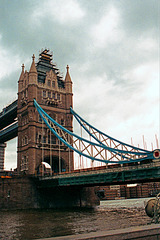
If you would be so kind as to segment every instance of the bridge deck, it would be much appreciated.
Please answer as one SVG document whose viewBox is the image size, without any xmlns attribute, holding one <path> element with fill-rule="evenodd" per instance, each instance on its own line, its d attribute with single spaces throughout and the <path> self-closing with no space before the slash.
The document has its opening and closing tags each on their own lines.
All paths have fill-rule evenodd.
<svg viewBox="0 0 160 240">
<path fill-rule="evenodd" d="M 12 139 L 18 136 L 18 122 L 16 122 L 11 125 L 0 131 L 0 143 L 3 143 Z"/>
<path fill-rule="evenodd" d="M 61 174 L 54 176 L 46 176 L 38 177 L 38 182 L 39 187 L 46 188 L 46 187 L 67 186 L 84 186 L 113 185 L 131 183 L 145 182 L 152 181 L 160 181 L 160 159 L 159 159 L 155 161 L 157 162 L 153 162 L 149 164 L 145 164 L 134 166 L 121 167 L 108 169 L 108 168 L 101 170 L 92 171 L 76 173 L 69 173 Z"/>
<path fill-rule="evenodd" d="M 0 130 L 6 127 L 14 122 L 17 117 L 17 106 L 18 100 L 15 100 L 15 101 L 5 108 L 4 107 L 3 111 L 0 112 Z"/>
</svg>

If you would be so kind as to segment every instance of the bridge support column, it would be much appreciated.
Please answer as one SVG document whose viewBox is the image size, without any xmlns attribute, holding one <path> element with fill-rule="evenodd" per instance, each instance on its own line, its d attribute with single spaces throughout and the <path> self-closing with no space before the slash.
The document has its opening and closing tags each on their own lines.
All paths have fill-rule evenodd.
<svg viewBox="0 0 160 240">
<path fill-rule="evenodd" d="M 0 170 L 4 170 L 4 166 L 5 154 L 6 143 L 1 143 L 0 146 Z"/>
<path fill-rule="evenodd" d="M 96 190 L 95 192 L 96 188 L 94 187 L 83 187 L 80 192 L 80 207 L 85 207 L 92 208 L 98 206 L 100 204 L 100 200 L 96 194 Z"/>
<path fill-rule="evenodd" d="M 90 187 L 74 186 L 67 186 L 65 187 L 45 188 L 39 190 L 39 200 L 40 208 L 73 208 L 71 207 L 93 208 L 99 205 L 100 201 L 97 195 L 96 194 L 95 187 Z"/>
</svg>

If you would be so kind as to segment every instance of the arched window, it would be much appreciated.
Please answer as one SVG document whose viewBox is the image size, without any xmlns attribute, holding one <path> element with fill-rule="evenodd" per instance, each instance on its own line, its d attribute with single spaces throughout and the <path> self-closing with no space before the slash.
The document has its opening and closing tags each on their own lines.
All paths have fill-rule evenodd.
<svg viewBox="0 0 160 240">
<path fill-rule="evenodd" d="M 61 94 L 57 93 L 57 100 L 61 101 L 60 100 L 60 95 Z"/>
<path fill-rule="evenodd" d="M 61 124 L 63 127 L 64 123 L 64 119 L 61 119 Z"/>
<path fill-rule="evenodd" d="M 48 98 L 51 98 L 51 92 L 49 90 L 48 94 Z"/>
<path fill-rule="evenodd" d="M 52 92 L 52 98 L 55 99 L 55 92 Z"/>
<path fill-rule="evenodd" d="M 48 85 L 50 88 L 51 84 L 51 80 L 48 80 Z"/>
<path fill-rule="evenodd" d="M 55 88 L 55 81 L 52 81 L 52 87 Z"/>
<path fill-rule="evenodd" d="M 47 91 L 43 90 L 43 97 L 46 98 L 46 92 Z"/>
<path fill-rule="evenodd" d="M 24 142 L 26 146 L 28 143 L 28 138 L 29 137 L 25 136 L 25 140 L 24 141 L 26 142 Z"/>
</svg>

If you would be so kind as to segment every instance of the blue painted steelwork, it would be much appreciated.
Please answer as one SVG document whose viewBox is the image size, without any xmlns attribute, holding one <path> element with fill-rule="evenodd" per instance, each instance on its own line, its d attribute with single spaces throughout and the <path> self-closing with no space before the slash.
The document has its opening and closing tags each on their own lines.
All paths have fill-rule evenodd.
<svg viewBox="0 0 160 240">
<path fill-rule="evenodd" d="M 44 122 L 48 127 L 55 135 L 56 137 L 68 147 L 79 154 L 81 156 L 87 157 L 93 161 L 95 160 L 98 161 L 106 163 L 120 163 L 120 164 L 132 162 L 132 163 L 137 162 L 138 162 L 149 159 L 155 159 L 154 154 L 154 152 L 138 148 L 114 139 L 96 129 L 96 131 L 98 131 L 102 134 L 106 136 L 111 140 L 117 141 L 118 143 L 122 145 L 126 148 L 131 146 L 132 150 L 124 150 L 110 147 L 101 142 L 95 137 L 90 132 L 90 134 L 98 143 L 93 142 L 83 138 L 68 130 L 62 126 L 53 119 L 40 107 L 36 101 L 37 100 L 34 100 L 34 104 L 37 110 Z M 112 154 L 117 158 L 117 156 L 121 157 L 121 160 L 113 160 L 112 156 L 109 160 L 104 158 L 101 154 L 103 150 L 108 151 Z M 72 140 L 74 136 L 76 139 L 75 143 L 78 141 L 80 141 L 84 147 L 83 151 L 79 148 L 78 148 L 76 143 L 75 145 L 76 147 L 73 146 L 73 140 L 70 144 L 68 138 L 65 134 L 71 138 Z M 92 149 L 94 146 L 94 151 L 98 151 L 97 152 L 94 157 L 93 154 L 89 152 L 88 148 L 90 147 Z M 103 158 L 100 158 L 102 159 L 95 157 L 99 155 Z M 84 153 L 87 149 L 88 154 Z M 61 135 L 63 136 L 60 136 L 60 130 L 61 131 Z M 83 125 L 82 122 L 81 125 Z M 99 149 L 101 150 L 96 150 Z"/>
<path fill-rule="evenodd" d="M 79 115 L 70 107 L 70 110 L 73 116 L 74 116 L 76 120 L 81 126 L 89 135 L 91 137 L 99 143 L 109 146 L 109 141 L 112 141 L 112 144 L 116 146 L 118 149 L 118 145 L 119 147 L 127 149 L 127 151 L 121 150 L 116 154 L 126 159 L 130 159 L 124 154 L 129 153 L 133 153 L 136 155 L 140 155 L 140 153 L 145 154 L 146 152 L 150 159 L 155 159 L 155 153 L 157 154 L 158 152 L 158 159 L 160 156 L 160 150 L 158 149 L 154 150 L 153 152 L 140 148 L 134 146 L 123 142 L 112 137 L 104 133 L 96 128 L 90 124 Z M 97 133 L 103 140 L 104 141 L 100 141 L 97 136 Z M 153 158 L 152 157 L 151 153 L 153 154 Z M 122 152 L 124 153 L 122 156 Z M 143 160 L 142 157 L 141 160 Z"/>
<path fill-rule="evenodd" d="M 125 143 L 114 138 L 104 133 L 93 126 L 86 121 L 80 116 L 70 107 L 70 110 L 72 114 L 81 126 L 84 128 L 87 133 L 97 141 L 102 144 L 103 144 L 99 139 L 92 134 L 85 126 L 86 125 L 90 128 L 94 130 L 98 133 L 99 133 L 104 136 L 111 140 L 112 140 L 124 146 L 126 146 L 139 151 L 142 151 L 142 153 L 150 153 L 150 151 L 139 148 Z M 124 150 L 123 152 L 125 152 Z"/>
</svg>

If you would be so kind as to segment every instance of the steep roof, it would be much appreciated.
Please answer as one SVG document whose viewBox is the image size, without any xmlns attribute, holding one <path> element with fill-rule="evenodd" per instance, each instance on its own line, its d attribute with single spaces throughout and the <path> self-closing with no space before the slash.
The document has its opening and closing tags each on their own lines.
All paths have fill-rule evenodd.
<svg viewBox="0 0 160 240">
<path fill-rule="evenodd" d="M 51 53 L 50 54 L 48 49 L 46 49 L 42 51 L 39 55 L 39 60 L 36 66 L 37 71 L 38 75 L 38 82 L 44 83 L 45 81 L 47 71 L 48 73 L 51 69 L 57 76 L 58 86 L 62 88 L 64 88 L 64 81 L 63 79 L 60 75 L 59 70 L 56 66 L 56 65 L 52 63 L 52 59 L 53 57 Z"/>
<path fill-rule="evenodd" d="M 30 69 L 30 71 L 28 72 L 33 73 L 37 73 L 37 70 L 35 64 L 35 60 L 34 62 L 35 57 L 33 53 L 32 59 L 33 59 Z"/>
</svg>

